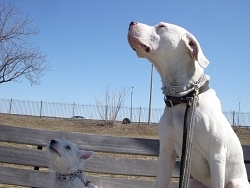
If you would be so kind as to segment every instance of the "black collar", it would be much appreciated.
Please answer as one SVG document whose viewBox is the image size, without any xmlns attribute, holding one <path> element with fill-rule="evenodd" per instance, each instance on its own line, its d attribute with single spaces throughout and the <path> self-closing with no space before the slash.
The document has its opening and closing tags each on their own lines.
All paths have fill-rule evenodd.
<svg viewBox="0 0 250 188">
<path fill-rule="evenodd" d="M 179 104 L 183 103 L 187 103 L 187 98 L 189 97 L 193 97 L 197 91 L 195 90 L 192 91 L 186 95 L 182 97 L 175 97 L 169 96 L 165 96 L 164 99 L 166 106 L 171 107 L 172 107 Z M 198 92 L 199 94 L 203 93 L 209 89 L 209 81 L 206 81 L 204 85 L 199 88 L 198 87 Z"/>
</svg>

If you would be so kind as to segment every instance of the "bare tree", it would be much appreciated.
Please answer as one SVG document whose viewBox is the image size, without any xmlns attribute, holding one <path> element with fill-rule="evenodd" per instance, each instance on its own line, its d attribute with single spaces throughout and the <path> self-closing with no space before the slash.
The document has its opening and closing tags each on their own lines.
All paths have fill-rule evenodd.
<svg viewBox="0 0 250 188">
<path fill-rule="evenodd" d="M 119 91 L 115 88 L 110 88 L 110 86 L 108 84 L 104 93 L 104 100 L 99 100 L 101 99 L 96 97 L 96 102 L 97 110 L 102 120 L 114 122 L 116 119 L 119 111 L 125 102 L 126 96 L 130 88 L 128 90 L 126 87 L 122 87 Z"/>
<path fill-rule="evenodd" d="M 0 3 L 0 83 L 3 83 L 13 81 L 17 81 L 23 77 L 29 80 L 31 85 L 36 84 L 40 84 L 40 79 L 45 71 L 49 70 L 44 56 L 38 47 L 33 47 L 29 41 L 30 37 L 39 33 L 39 30 L 36 28 L 32 28 L 33 23 L 33 19 L 29 19 L 29 15 L 25 15 L 17 9 L 15 8 L 14 4 L 10 4 Z"/>
</svg>

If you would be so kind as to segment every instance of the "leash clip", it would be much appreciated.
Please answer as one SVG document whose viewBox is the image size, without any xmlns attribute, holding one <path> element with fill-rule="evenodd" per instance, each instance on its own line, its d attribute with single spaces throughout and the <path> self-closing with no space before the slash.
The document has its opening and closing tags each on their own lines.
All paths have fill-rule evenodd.
<svg viewBox="0 0 250 188">
<path fill-rule="evenodd" d="M 193 103 L 194 98 L 192 97 L 187 97 L 186 100 L 186 106 L 190 107 L 194 104 Z"/>
<path fill-rule="evenodd" d="M 169 107 L 173 107 L 174 106 L 172 101 L 167 99 L 165 96 L 164 101 L 165 99 L 165 104 Z"/>
<path fill-rule="evenodd" d="M 198 96 L 199 94 L 199 88 L 196 88 L 194 89 L 195 91 L 194 95 Z"/>
<path fill-rule="evenodd" d="M 195 88 L 194 91 L 195 89 L 194 97 L 197 97 L 196 106 L 197 107 L 199 107 L 199 88 Z"/>
</svg>

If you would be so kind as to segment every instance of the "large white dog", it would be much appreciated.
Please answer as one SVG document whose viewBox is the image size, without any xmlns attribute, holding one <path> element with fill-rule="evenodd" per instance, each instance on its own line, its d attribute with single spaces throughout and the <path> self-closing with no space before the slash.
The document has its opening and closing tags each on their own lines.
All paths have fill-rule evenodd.
<svg viewBox="0 0 250 188">
<path fill-rule="evenodd" d="M 229 123 L 222 112 L 220 102 L 212 88 L 199 95 L 199 107 L 195 110 L 194 131 L 194 135 L 191 166 L 191 174 L 194 179 L 189 183 L 189 187 L 204 188 L 250 188 L 244 163 L 242 148 L 238 138 L 232 129 Z M 167 23 L 160 23 L 155 26 L 150 26 L 141 23 L 131 22 L 129 27 L 128 38 L 129 44 L 139 57 L 146 58 L 151 61 L 161 77 L 163 94 L 169 97 L 183 97 L 197 88 L 203 87 L 208 82 L 210 76 L 204 75 L 204 69 L 208 66 L 209 62 L 204 55 L 198 42 L 194 36 L 185 29 L 175 25 Z M 170 180 L 177 156 L 181 156 L 184 115 L 186 104 L 176 104 L 170 100 L 162 116 L 159 123 L 158 130 L 160 142 L 160 150 L 157 173 L 156 188 L 167 188 Z"/>
</svg>

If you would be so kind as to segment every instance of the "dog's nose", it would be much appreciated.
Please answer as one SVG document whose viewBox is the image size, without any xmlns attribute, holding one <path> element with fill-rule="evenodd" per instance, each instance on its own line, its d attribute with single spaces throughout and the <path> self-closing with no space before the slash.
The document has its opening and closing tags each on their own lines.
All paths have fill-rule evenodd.
<svg viewBox="0 0 250 188">
<path fill-rule="evenodd" d="M 50 144 L 52 144 L 50 145 L 54 144 L 58 142 L 55 140 L 51 140 Z"/>
<path fill-rule="evenodd" d="M 137 24 L 137 22 L 132 22 L 134 21 L 130 22 L 129 27 L 129 29 L 133 26 Z"/>
<path fill-rule="evenodd" d="M 137 24 L 137 23 L 132 21 L 129 26 L 132 26 Z"/>
</svg>

